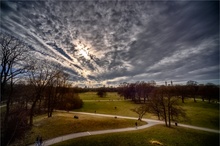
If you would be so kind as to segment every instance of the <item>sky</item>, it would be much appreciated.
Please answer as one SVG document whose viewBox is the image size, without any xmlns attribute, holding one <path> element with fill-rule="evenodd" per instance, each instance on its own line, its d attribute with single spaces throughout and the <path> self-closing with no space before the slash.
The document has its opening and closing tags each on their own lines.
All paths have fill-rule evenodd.
<svg viewBox="0 0 220 146">
<path fill-rule="evenodd" d="M 153 80 L 159 84 L 163 84 L 172 80 L 174 84 L 185 84 L 188 80 L 193 80 L 199 83 L 212 83 L 219 84 L 219 1 L 147 1 L 129 0 L 125 1 L 119 0 L 92 0 L 70 1 L 52 0 L 36 1 L 32 0 L 18 1 L 1 0 L 0 19 L 0 25 L 1 31 L 14 36 L 22 40 L 29 45 L 31 52 L 31 56 L 40 60 L 48 59 L 55 65 L 60 64 L 64 71 L 70 75 L 70 80 L 75 84 L 81 86 L 113 86 L 125 82 L 149 81 Z"/>
</svg>

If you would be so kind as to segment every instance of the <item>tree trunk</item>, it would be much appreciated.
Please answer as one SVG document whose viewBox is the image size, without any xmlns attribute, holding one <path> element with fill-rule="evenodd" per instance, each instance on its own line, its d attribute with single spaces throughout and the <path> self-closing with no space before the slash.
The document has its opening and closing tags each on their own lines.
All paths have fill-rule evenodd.
<svg viewBox="0 0 220 146">
<path fill-rule="evenodd" d="M 32 126 L 33 124 L 33 119 L 34 113 L 34 109 L 36 105 L 38 98 L 36 99 L 35 100 L 32 105 L 30 111 L 30 118 L 29 125 Z"/>
<path fill-rule="evenodd" d="M 168 119 L 169 127 L 171 127 L 171 110 L 169 109 L 171 109 L 169 105 L 168 107 Z"/>
<path fill-rule="evenodd" d="M 52 117 L 53 109 L 54 108 L 51 108 L 50 113 L 50 117 Z"/>
<path fill-rule="evenodd" d="M 158 120 L 160 120 L 160 114 L 158 113 L 157 112 Z"/>
<path fill-rule="evenodd" d="M 38 110 L 39 113 L 41 113 L 41 99 L 39 99 Z"/>
<path fill-rule="evenodd" d="M 52 116 L 50 116 L 51 102 L 51 99 L 49 98 L 51 98 L 49 94 L 48 99 L 48 105 L 47 110 L 48 118 Z"/>
<path fill-rule="evenodd" d="M 51 100 L 52 103 L 50 112 L 50 116 L 51 118 L 55 107 L 56 102 L 55 104 L 56 101 L 56 98 L 54 96 L 57 96 L 55 95 L 52 97 L 52 102 Z"/>
<path fill-rule="evenodd" d="M 6 111 L 4 121 L 4 125 L 7 130 L 8 120 L 10 108 L 10 100 L 8 99 L 6 105 Z M 9 98 L 11 97 L 7 97 Z"/>
<path fill-rule="evenodd" d="M 195 96 L 193 96 L 194 100 L 194 102 L 197 102 Z"/>
<path fill-rule="evenodd" d="M 28 109 L 28 102 L 29 101 L 25 100 L 25 106 L 26 112 Z"/>
<path fill-rule="evenodd" d="M 165 125 L 168 126 L 167 123 L 167 119 L 166 108 L 164 106 L 163 110 L 164 114 Z"/>
<path fill-rule="evenodd" d="M 148 95 L 147 95 L 145 96 L 144 97 L 144 103 L 146 103 L 146 98 L 148 98 Z"/>
<path fill-rule="evenodd" d="M 182 97 L 181 100 L 182 98 L 182 103 L 184 103 L 184 96 L 182 96 Z"/>
<path fill-rule="evenodd" d="M 6 107 L 6 111 L 4 120 L 4 124 L 7 130 L 8 120 L 10 109 L 11 97 L 13 93 L 13 78 L 11 78 L 10 87 L 10 93 L 7 99 Z"/>
<path fill-rule="evenodd" d="M 30 113 L 30 118 L 29 121 L 30 119 L 29 124 L 31 127 L 33 124 L 33 110 L 34 112 L 33 108 L 31 108 Z"/>
</svg>

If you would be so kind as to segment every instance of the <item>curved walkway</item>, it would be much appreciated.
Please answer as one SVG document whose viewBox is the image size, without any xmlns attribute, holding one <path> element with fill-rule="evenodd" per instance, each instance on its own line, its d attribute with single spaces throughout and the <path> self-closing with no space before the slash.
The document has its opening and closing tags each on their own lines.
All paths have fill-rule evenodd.
<svg viewBox="0 0 220 146">
<path fill-rule="evenodd" d="M 90 136 L 91 135 L 95 135 L 111 133 L 123 132 L 127 131 L 131 131 L 143 129 L 148 128 L 155 125 L 160 124 L 164 124 L 164 122 L 163 121 L 148 119 L 143 118 L 142 120 L 148 123 L 148 124 L 142 126 L 138 126 L 138 128 L 134 127 L 126 128 L 114 129 L 108 130 L 90 131 L 85 132 L 75 133 L 70 134 L 61 136 L 47 140 L 46 139 L 43 143 L 43 146 L 47 146 L 64 141 L 80 137 Z M 194 126 L 182 124 L 178 124 L 178 126 L 199 130 L 216 133 L 220 133 L 220 131 L 218 130 L 217 130 L 206 128 Z M 77 114 L 82 114 L 98 116 L 110 117 L 114 117 L 117 115 L 99 114 L 90 113 L 82 112 L 68 112 L 70 113 Z M 134 117 L 118 116 L 116 117 L 119 118 L 132 119 L 136 120 L 138 119 Z M 35 146 L 35 144 L 33 144 L 29 146 Z M 57 111 L 60 112 L 67 112 L 65 111 Z M 173 124 L 174 126 L 174 123 Z"/>
</svg>

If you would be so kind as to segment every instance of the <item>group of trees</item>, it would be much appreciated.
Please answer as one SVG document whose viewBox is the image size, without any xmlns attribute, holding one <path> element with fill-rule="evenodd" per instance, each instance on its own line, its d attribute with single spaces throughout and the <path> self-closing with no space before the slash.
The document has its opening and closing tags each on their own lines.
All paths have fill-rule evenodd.
<svg viewBox="0 0 220 146">
<path fill-rule="evenodd" d="M 143 82 L 129 83 L 123 83 L 119 85 L 118 89 L 118 93 L 119 95 L 124 97 L 124 99 L 130 99 L 135 102 L 137 103 L 141 103 L 143 99 L 145 103 L 148 98 L 149 94 L 151 93 L 155 86 L 155 82 L 153 81 L 146 83 L 142 81 Z"/>
<path fill-rule="evenodd" d="M 33 118 L 36 107 L 37 103 L 40 110 L 40 108 L 46 109 L 48 116 L 48 117 L 52 117 L 53 110 L 56 109 L 70 110 L 76 108 L 80 108 L 82 105 L 82 100 L 80 100 L 78 95 L 71 86 L 68 82 L 68 74 L 64 73 L 59 67 L 53 67 L 47 62 L 43 61 L 38 63 L 37 62 L 38 66 L 32 66 L 28 73 L 29 79 L 28 78 L 28 83 L 31 89 L 32 93 L 28 93 L 29 97 L 30 101 L 27 102 L 30 104 L 30 108 L 29 115 L 30 115 L 29 124 L 32 125 L 33 123 Z"/>
<path fill-rule="evenodd" d="M 30 54 L 28 46 L 25 43 L 14 37 L 4 33 L 0 33 L 0 53 L 1 67 L 0 65 L 1 72 L 0 76 L 1 82 L 1 98 L 0 96 L 1 103 L 6 103 L 6 109 L 1 112 L 1 144 L 6 145 L 13 141 L 16 137 L 20 136 L 33 125 L 33 117 L 37 114 L 44 112 L 47 112 L 48 117 L 52 117 L 53 109 L 57 109 L 70 110 L 74 108 L 78 108 L 82 107 L 82 101 L 78 95 L 68 82 L 68 74 L 64 73 L 61 67 L 57 66 L 54 67 L 49 61 L 40 61 L 34 60 L 27 54 Z"/>
<path fill-rule="evenodd" d="M 97 88 L 97 95 L 102 98 L 105 97 L 106 97 L 107 93 L 107 89 L 104 87 L 100 87 L 102 88 Z"/>
<path fill-rule="evenodd" d="M 219 100 L 219 87 L 213 84 L 209 83 L 205 85 L 198 85 L 197 82 L 193 81 L 188 81 L 186 85 L 167 85 L 167 84 L 159 86 L 156 86 L 150 82 L 146 83 L 145 82 L 127 83 L 122 83 L 118 89 L 118 94 L 126 99 L 130 99 L 136 103 L 140 103 L 142 105 L 134 109 L 131 110 L 135 112 L 139 115 L 139 120 L 141 120 L 145 113 L 152 113 L 157 116 L 159 120 L 164 120 L 166 125 L 166 126 L 170 127 L 171 125 L 171 121 L 178 121 L 180 117 L 184 117 L 185 119 L 185 112 L 181 107 L 179 104 L 179 100 L 181 100 L 183 104 L 185 102 L 185 98 L 193 98 L 195 103 L 196 102 L 196 98 L 200 97 L 203 101 L 206 99 L 210 102 L 212 100 Z"/>
<path fill-rule="evenodd" d="M 195 81 L 189 81 L 185 84 L 187 85 L 169 85 L 165 84 L 164 86 L 168 88 L 172 88 L 172 92 L 176 94 L 176 96 L 182 100 L 182 104 L 183 102 L 184 104 L 185 98 L 193 98 L 194 100 L 194 102 L 196 102 L 196 98 L 201 98 L 203 101 L 208 100 L 208 102 L 211 102 L 211 100 L 219 100 L 219 86 L 216 85 L 211 83 L 208 83 L 204 85 L 203 84 L 197 85 L 199 84 Z M 144 103 L 149 99 L 149 95 L 152 95 L 153 91 L 154 93 L 157 88 L 160 88 L 160 86 L 156 86 L 156 83 L 151 81 L 152 82 L 147 82 L 147 83 L 143 81 L 139 81 L 135 83 L 123 83 L 118 87 L 117 91 L 119 95 L 124 97 L 124 99 L 129 99 L 135 102 L 136 103 Z"/>
<path fill-rule="evenodd" d="M 175 90 L 175 86 L 161 86 L 157 87 L 154 87 L 151 92 L 148 93 L 148 97 L 146 101 L 138 107 L 134 109 L 131 109 L 139 115 L 139 120 L 141 120 L 143 116 L 147 113 L 151 113 L 157 116 L 159 120 L 164 120 L 166 126 L 171 127 L 171 121 L 178 121 L 179 117 L 185 117 L 185 113 L 183 109 L 179 106 L 179 101 L 178 103 L 179 97 L 179 96 Z"/>
</svg>

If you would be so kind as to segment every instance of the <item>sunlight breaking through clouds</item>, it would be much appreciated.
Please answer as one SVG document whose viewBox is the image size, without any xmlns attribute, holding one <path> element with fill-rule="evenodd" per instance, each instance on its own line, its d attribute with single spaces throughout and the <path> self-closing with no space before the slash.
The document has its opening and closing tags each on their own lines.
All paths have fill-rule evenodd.
<svg viewBox="0 0 220 146">
<path fill-rule="evenodd" d="M 219 78 L 219 69 L 215 68 L 219 63 L 219 7 L 218 2 L 213 2 L 169 1 L 167 2 L 133 1 L 134 0 L 124 1 L 119 0 L 111 1 L 21 1 L 1 1 L 1 30 L 14 36 L 26 42 L 31 48 L 33 53 L 33 57 L 40 59 L 46 58 L 56 64 L 61 64 L 66 72 L 71 75 L 71 80 L 81 82 L 78 84 L 86 84 L 89 82 L 93 84 L 117 84 L 123 82 L 147 81 L 154 80 L 157 82 L 162 82 L 166 80 L 172 80 L 177 82 L 190 80 L 207 81 L 213 81 L 218 84 Z"/>
</svg>

